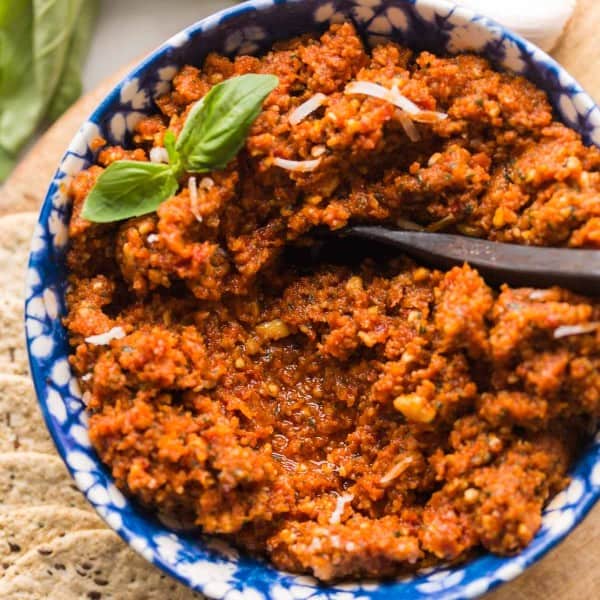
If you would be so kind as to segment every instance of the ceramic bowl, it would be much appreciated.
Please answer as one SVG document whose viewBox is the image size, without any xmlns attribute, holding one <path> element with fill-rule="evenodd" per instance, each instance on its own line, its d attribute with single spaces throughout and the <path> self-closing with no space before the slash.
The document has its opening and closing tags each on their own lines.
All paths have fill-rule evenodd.
<svg viewBox="0 0 600 600">
<path fill-rule="evenodd" d="M 82 126 L 69 147 L 49 187 L 33 242 L 27 280 L 26 327 L 32 374 L 43 413 L 59 451 L 80 489 L 108 524 L 149 561 L 209 597 L 228 600 L 353 599 L 473 598 L 515 577 L 556 544 L 581 521 L 600 494 L 600 437 L 590 445 L 572 470 L 572 483 L 545 509 L 542 527 L 531 544 L 518 557 L 506 558 L 485 554 L 460 567 L 431 569 L 413 577 L 383 582 L 369 581 L 330 586 L 319 585 L 316 580 L 279 571 L 265 563 L 242 554 L 213 539 L 175 534 L 122 495 L 90 446 L 87 421 L 78 386 L 69 368 L 67 336 L 60 319 L 65 313 L 65 252 L 68 242 L 69 202 L 60 183 L 93 163 L 92 139 L 100 135 L 113 144 L 127 144 L 136 121 L 145 113 L 153 111 L 153 97 L 168 90 L 170 79 L 185 62 L 199 65 L 210 50 L 228 54 L 262 52 L 275 41 L 303 33 L 323 31 L 330 23 L 351 19 L 370 44 L 389 38 L 414 48 L 443 52 L 476 51 L 505 68 L 524 75 L 546 91 L 561 120 L 581 133 L 587 143 L 600 144 L 600 110 L 567 72 L 539 49 L 486 18 L 442 0 L 258 0 L 246 2 L 202 20 L 168 40 L 118 84 Z"/>
</svg>

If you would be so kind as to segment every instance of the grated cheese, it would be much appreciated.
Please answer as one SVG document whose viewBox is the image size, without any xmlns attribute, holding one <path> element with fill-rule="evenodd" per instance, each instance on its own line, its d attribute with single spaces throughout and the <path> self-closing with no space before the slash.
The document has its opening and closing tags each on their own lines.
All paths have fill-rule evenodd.
<svg viewBox="0 0 600 600">
<path fill-rule="evenodd" d="M 339 524 L 343 515 L 346 505 L 351 502 L 354 498 L 353 494 L 344 494 L 337 497 L 336 500 L 336 506 L 328 522 L 333 525 L 335 524 Z"/>
<path fill-rule="evenodd" d="M 564 337 L 585 334 L 594 332 L 600 328 L 600 322 L 589 322 L 591 323 L 584 324 L 565 326 L 561 326 L 555 329 L 553 336 L 556 340 Z"/>
<path fill-rule="evenodd" d="M 289 122 L 293 127 L 303 121 L 307 117 L 321 107 L 328 98 L 322 93 L 317 93 L 293 110 L 289 117 Z"/>
<path fill-rule="evenodd" d="M 273 161 L 274 165 L 286 170 L 294 172 L 311 172 L 317 169 L 321 162 L 320 158 L 313 160 L 299 161 L 289 160 L 275 157 Z"/>
<path fill-rule="evenodd" d="M 153 147 L 150 151 L 149 156 L 151 162 L 156 163 L 168 163 L 169 159 L 167 150 L 163 147 Z"/>
<path fill-rule="evenodd" d="M 126 334 L 122 327 L 117 326 L 104 333 L 90 336 L 85 338 L 85 342 L 94 345 L 108 345 L 111 341 L 120 339 L 124 338 Z"/>
</svg>

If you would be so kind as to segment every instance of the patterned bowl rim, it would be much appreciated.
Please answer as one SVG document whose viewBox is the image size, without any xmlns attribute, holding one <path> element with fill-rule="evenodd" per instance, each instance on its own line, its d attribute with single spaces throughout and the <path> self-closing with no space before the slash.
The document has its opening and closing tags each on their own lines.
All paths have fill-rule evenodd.
<svg viewBox="0 0 600 600">
<path fill-rule="evenodd" d="M 537 547 L 528 546 L 516 556 L 503 559 L 475 580 L 472 585 L 454 589 L 454 584 L 425 594 L 429 598 L 441 600 L 457 600 L 461 598 L 474 598 L 518 577 L 564 539 L 585 517 L 600 497 L 600 450 L 594 456 L 591 448 L 581 455 L 576 465 L 587 460 L 594 465 L 592 478 L 594 482 L 590 489 L 581 494 L 571 507 L 573 519 L 567 527 L 559 528 L 552 537 Z M 221 10 L 201 19 L 176 33 L 146 56 L 105 95 L 85 121 L 100 122 L 107 109 L 118 97 L 125 84 L 144 73 L 171 49 L 183 45 L 196 36 L 218 28 L 226 21 L 250 12 L 259 12 L 280 4 L 302 4 L 303 0 L 247 0 L 242 3 Z M 535 45 L 497 22 L 451 0 L 395 0 L 404 4 L 419 4 L 432 9 L 444 10 L 462 22 L 473 22 L 486 31 L 499 33 L 521 51 L 530 55 L 535 63 L 540 63 L 558 73 L 570 95 L 577 95 L 590 113 L 598 107 L 592 98 L 574 78 L 555 60 Z M 66 448 L 49 411 L 45 398 L 48 387 L 41 361 L 32 354 L 31 339 L 25 334 L 31 375 L 42 414 L 59 454 L 78 487 L 97 511 L 99 506 L 89 497 L 88 492 L 75 477 L 75 470 L 66 459 Z M 174 566 L 154 550 L 151 556 L 132 545 L 129 533 L 109 524 L 131 547 L 172 577 L 210 598 L 218 600 L 224 595 L 204 592 Z M 412 577 L 404 579 L 373 581 L 359 583 L 360 591 L 350 596 L 367 600 L 386 583 L 385 597 L 392 598 Z M 341 596 L 353 588 L 349 586 L 336 585 L 314 588 L 319 598 Z M 52 182 L 40 208 L 38 226 L 47 222 L 54 192 Z M 257 560 L 256 567 L 263 570 L 274 570 L 282 575 L 289 575 Z M 74 137 L 61 159 L 54 177 L 60 174 L 60 167 L 68 156 L 68 150 L 74 142 Z M 34 245 L 33 241 L 28 268 L 34 264 Z M 94 456 L 99 470 L 107 471 L 98 458 Z M 466 568 L 475 561 L 471 560 L 460 566 Z M 445 574 L 451 576 L 453 568 L 449 567 Z M 256 589 L 251 581 L 249 590 Z M 49 259 L 45 250 L 44 259 Z M 600 442 L 600 433 L 595 439 Z"/>
</svg>

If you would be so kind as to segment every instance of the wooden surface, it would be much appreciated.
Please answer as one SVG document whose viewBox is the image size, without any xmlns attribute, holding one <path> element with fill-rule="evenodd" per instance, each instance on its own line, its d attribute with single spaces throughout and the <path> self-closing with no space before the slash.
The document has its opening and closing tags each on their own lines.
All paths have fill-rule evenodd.
<svg viewBox="0 0 600 600">
<path fill-rule="evenodd" d="M 519 578 L 488 594 L 485 600 L 595 600 L 600 598 L 600 503 L 591 512 L 583 523 L 561 544 Z M 126 67 L 72 107 L 40 140 L 20 164 L 0 192 L 0 214 L 29 210 L 37 210 L 43 199 L 50 179 L 62 154 L 81 123 L 99 101 L 130 68 Z M 557 59 L 583 86 L 596 100 L 600 102 L 600 38 L 597 33 L 600 28 L 600 0 L 579 0 L 576 12 L 559 45 L 553 53 Z"/>
</svg>

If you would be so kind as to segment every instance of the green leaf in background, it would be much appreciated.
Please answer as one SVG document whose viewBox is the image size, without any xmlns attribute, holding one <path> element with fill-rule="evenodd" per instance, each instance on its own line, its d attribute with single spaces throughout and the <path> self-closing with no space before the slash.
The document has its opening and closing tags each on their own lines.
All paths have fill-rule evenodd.
<svg viewBox="0 0 600 600">
<path fill-rule="evenodd" d="M 15 155 L 31 132 L 31 122 L 37 123 L 44 104 L 43 100 L 36 91 L 36 83 L 33 71 L 33 51 L 32 44 L 33 22 L 33 6 L 29 0 L 7 0 L 0 4 L 3 10 L 0 14 L 0 37 L 1 41 L 0 70 L 0 145 L 6 154 Z"/>
<path fill-rule="evenodd" d="M 78 22 L 73 32 L 64 65 L 55 94 L 49 106 L 46 117 L 50 121 L 56 120 L 80 97 L 82 90 L 81 74 L 84 61 L 87 55 L 94 27 L 98 13 L 98 0 L 86 0 L 84 9 L 80 11 Z"/>
<path fill-rule="evenodd" d="M 244 143 L 251 126 L 260 113 L 265 99 L 278 86 L 278 77 L 271 75 L 247 74 L 227 80 L 213 87 L 206 96 L 192 108 L 177 141 L 176 148 L 181 155 L 185 169 L 192 172 L 204 172 L 216 169 L 224 169 L 240 150 Z"/>
<path fill-rule="evenodd" d="M 70 43 L 81 8 L 84 0 L 32 0 L 33 6 L 33 73 L 36 84 L 37 92 L 43 97 L 52 96 L 56 90 L 67 56 Z"/>
<path fill-rule="evenodd" d="M 149 213 L 155 211 L 164 200 L 175 194 L 178 188 L 178 182 L 171 165 L 137 161 L 124 161 L 113 162 L 101 175 L 85 201 L 82 213 L 83 218 L 94 222 L 103 223 L 112 222 Z"/>
<path fill-rule="evenodd" d="M 14 163 L 14 156 L 8 153 L 0 146 L 0 181 L 4 180 L 10 173 L 13 167 Z"/>
<path fill-rule="evenodd" d="M 81 40 L 75 43 L 74 38 L 75 34 L 89 37 L 90 26 L 85 24 L 80 32 L 79 24 L 83 17 L 92 19 L 97 6 L 97 0 L 0 0 L 0 181 L 5 177 L 19 152 L 36 130 L 47 114 L 56 116 L 68 97 L 73 97 L 78 85 L 71 73 L 81 59 L 86 47 Z M 60 88 L 63 100 L 53 99 Z M 80 54 L 76 57 L 71 55 L 71 47 Z M 67 61 L 73 61 L 72 66 L 67 67 Z"/>
</svg>

